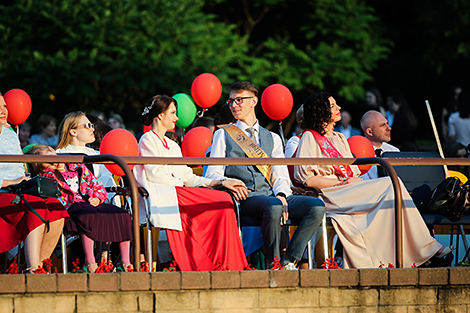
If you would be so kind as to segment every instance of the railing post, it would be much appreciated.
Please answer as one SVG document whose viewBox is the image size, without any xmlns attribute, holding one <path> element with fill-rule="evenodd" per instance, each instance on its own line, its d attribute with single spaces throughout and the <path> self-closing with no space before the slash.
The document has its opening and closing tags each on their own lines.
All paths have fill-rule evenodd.
<svg viewBox="0 0 470 313">
<path fill-rule="evenodd" d="M 125 172 L 125 177 L 128 181 L 129 185 L 131 189 L 132 211 L 133 215 L 133 239 L 134 265 L 134 270 L 140 273 L 140 230 L 139 219 L 138 192 L 137 183 L 135 178 L 127 163 L 121 158 L 115 155 L 105 154 L 106 155 L 86 156 L 84 158 L 84 162 L 96 162 L 111 161 L 117 164 Z"/>
</svg>

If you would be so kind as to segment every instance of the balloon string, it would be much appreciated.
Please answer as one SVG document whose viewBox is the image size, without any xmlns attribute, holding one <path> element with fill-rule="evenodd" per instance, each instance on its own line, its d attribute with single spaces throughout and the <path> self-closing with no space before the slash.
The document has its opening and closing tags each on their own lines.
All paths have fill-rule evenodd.
<svg viewBox="0 0 470 313">
<path fill-rule="evenodd" d="M 197 116 L 199 117 L 203 117 L 205 111 L 206 113 L 207 109 L 208 108 L 203 108 L 202 111 L 197 112 Z"/>
<path fill-rule="evenodd" d="M 285 139 L 284 137 L 282 125 L 282 121 L 279 121 L 280 137 L 281 135 L 282 142 L 284 146 L 285 144 Z"/>
</svg>

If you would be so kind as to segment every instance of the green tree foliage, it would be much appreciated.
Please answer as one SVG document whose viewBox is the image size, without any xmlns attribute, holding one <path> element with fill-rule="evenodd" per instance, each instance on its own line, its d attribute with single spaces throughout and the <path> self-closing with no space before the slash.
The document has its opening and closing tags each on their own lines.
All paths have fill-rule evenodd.
<svg viewBox="0 0 470 313">
<path fill-rule="evenodd" d="M 32 96 L 35 109 L 63 114 L 71 110 L 99 109 L 105 112 L 118 112 L 138 120 L 143 102 L 155 93 L 165 93 L 190 92 L 191 81 L 202 72 L 214 72 L 221 80 L 227 80 L 230 75 L 237 76 L 240 71 L 230 65 L 246 53 L 246 40 L 232 32 L 232 26 L 214 21 L 212 15 L 201 12 L 202 0 L 180 0 L 176 1 L 154 0 L 101 1 L 87 0 L 54 0 L 40 1 L 24 0 L 0 7 L 1 16 L 0 25 L 3 46 L 0 50 L 0 78 L 4 90 L 16 87 L 25 89 Z M 48 99 L 55 97 L 55 103 Z"/>
<path fill-rule="evenodd" d="M 381 38 L 377 28 L 379 20 L 374 14 L 373 9 L 360 0 L 319 0 L 311 1 L 289 0 L 252 1 L 242 0 L 238 1 L 212 0 L 212 7 L 225 20 L 237 25 L 240 32 L 250 37 L 250 53 L 257 57 L 257 62 L 247 67 L 247 72 L 255 83 L 264 86 L 273 83 L 281 83 L 296 91 L 312 92 L 318 90 L 328 89 L 338 93 L 350 102 L 364 98 L 363 84 L 372 80 L 370 73 L 375 67 L 378 61 L 386 58 L 391 43 Z"/>
<path fill-rule="evenodd" d="M 386 57 L 389 43 L 381 38 L 376 26 L 379 22 L 372 9 L 361 0 L 257 0 L 253 1 L 243 0 L 135 0 L 113 1 L 78 0 L 19 0 L 0 6 L 1 17 L 0 25 L 3 47 L 0 51 L 0 82 L 3 90 L 16 87 L 25 89 L 33 98 L 33 113 L 53 113 L 58 117 L 72 110 L 86 110 L 99 109 L 106 113 L 115 112 L 125 115 L 128 124 L 138 124 L 138 118 L 143 102 L 155 93 L 173 94 L 179 92 L 189 93 L 192 80 L 201 73 L 210 72 L 218 76 L 224 85 L 239 80 L 251 80 L 262 89 L 273 83 L 282 83 L 294 92 L 294 96 L 303 99 L 305 94 L 322 89 L 328 89 L 351 101 L 363 98 L 363 84 L 372 79 L 370 73 L 378 61 Z"/>
</svg>

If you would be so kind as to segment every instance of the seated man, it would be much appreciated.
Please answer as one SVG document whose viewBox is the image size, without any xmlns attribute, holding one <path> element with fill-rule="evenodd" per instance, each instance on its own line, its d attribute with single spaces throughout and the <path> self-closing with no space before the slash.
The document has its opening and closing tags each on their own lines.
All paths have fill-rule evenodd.
<svg viewBox="0 0 470 313">
<path fill-rule="evenodd" d="M 400 150 L 394 146 L 387 143 L 391 140 L 391 128 L 386 118 L 378 111 L 371 110 L 366 112 L 361 119 L 361 127 L 363 130 L 365 136 L 373 145 L 377 157 L 381 157 L 383 152 L 389 152 L 394 151 L 399 152 Z M 385 170 L 379 166 L 373 165 L 369 171 L 360 177 L 365 180 L 374 179 L 385 176 Z"/>
<path fill-rule="evenodd" d="M 263 166 L 248 165 L 238 166 L 226 165 L 228 166 L 209 165 L 205 177 L 221 180 L 228 178 L 236 178 L 244 182 L 245 186 L 239 189 L 236 196 L 241 206 L 241 215 L 257 217 L 262 220 L 262 235 L 264 243 L 267 268 L 271 267 L 276 257 L 280 257 L 281 226 L 285 224 L 289 217 L 300 221 L 285 255 L 281 258 L 281 265 L 289 269 L 296 269 L 295 261 L 301 259 L 308 242 L 319 226 L 325 211 L 325 207 L 321 200 L 312 197 L 296 196 L 292 195 L 287 165 Z M 231 92 L 227 102 L 233 115 L 238 120 L 235 124 L 224 127 L 216 131 L 213 138 L 211 157 L 267 157 L 284 158 L 282 143 L 280 137 L 260 126 L 256 117 L 255 108 L 258 103 L 258 91 L 254 84 L 247 82 L 237 82 L 227 88 Z"/>
</svg>

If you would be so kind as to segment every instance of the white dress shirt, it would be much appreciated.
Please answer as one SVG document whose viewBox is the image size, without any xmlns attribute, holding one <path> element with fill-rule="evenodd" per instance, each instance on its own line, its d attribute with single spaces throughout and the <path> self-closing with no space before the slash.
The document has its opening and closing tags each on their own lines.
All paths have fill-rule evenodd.
<svg viewBox="0 0 470 313">
<path fill-rule="evenodd" d="M 284 153 L 286 158 L 292 158 L 298 147 L 300 140 L 300 138 L 296 135 L 294 136 L 292 136 L 287 142 L 285 146 L 285 153 Z"/>
<path fill-rule="evenodd" d="M 274 165 L 272 169 L 273 193 L 276 195 L 281 192 L 288 196 L 292 194 L 290 187 L 290 182 L 288 170 L 286 165 Z M 225 130 L 219 129 L 214 133 L 211 151 L 210 157 L 218 157 L 225 158 L 226 156 Z M 225 165 L 209 165 L 205 174 L 205 177 L 217 180 L 225 178 Z M 271 157 L 274 158 L 284 158 L 283 145 L 280 136 L 270 131 L 273 139 L 274 145 Z M 255 130 L 253 141 L 260 146 L 259 135 L 259 125 L 258 120 L 253 127 Z M 247 136 L 250 136 L 246 130 L 249 126 L 239 120 L 234 125 L 244 131 Z"/>
<path fill-rule="evenodd" d="M 379 178 L 378 174 L 378 170 L 376 165 L 373 165 L 368 172 L 360 176 L 363 180 L 366 180 Z M 374 147 L 375 151 L 377 149 L 382 149 L 383 152 L 400 152 L 400 150 L 396 147 L 387 143 L 388 142 L 383 142 L 381 146 L 379 147 Z"/>
</svg>

